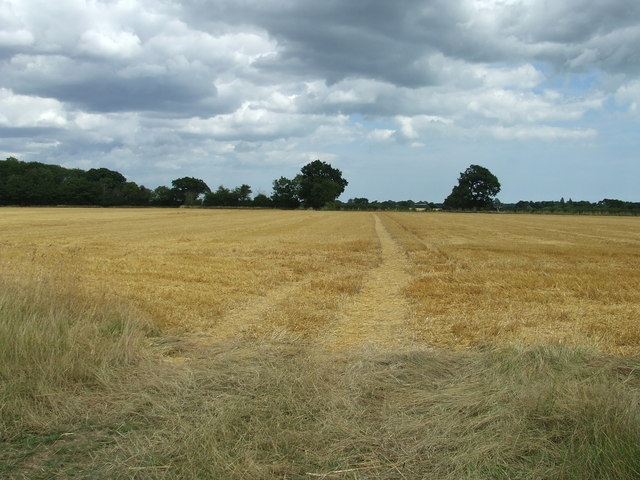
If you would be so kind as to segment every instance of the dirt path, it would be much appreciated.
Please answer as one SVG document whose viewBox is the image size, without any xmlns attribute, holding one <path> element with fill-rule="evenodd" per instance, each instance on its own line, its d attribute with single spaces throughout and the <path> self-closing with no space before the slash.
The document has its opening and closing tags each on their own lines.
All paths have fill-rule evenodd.
<svg viewBox="0 0 640 480">
<path fill-rule="evenodd" d="M 306 279 L 301 281 L 292 283 L 288 283 L 272 290 L 268 294 L 263 297 L 258 298 L 238 309 L 232 311 L 227 314 L 222 323 L 216 326 L 216 337 L 223 339 L 228 339 L 239 335 L 260 333 L 264 334 L 268 332 L 271 337 L 276 338 L 284 333 L 284 328 L 274 330 L 274 326 L 269 324 L 265 324 L 265 319 L 269 314 L 279 310 L 286 303 L 288 299 L 295 298 L 302 289 L 308 288 L 310 279 Z"/>
<path fill-rule="evenodd" d="M 415 346 L 410 320 L 410 310 L 402 290 L 410 283 L 409 264 L 403 251 L 387 230 L 378 215 L 374 214 L 375 232 L 380 246 L 381 264 L 370 271 L 360 291 L 348 300 L 337 313 L 337 319 L 328 323 L 326 329 L 313 341 L 319 346 L 331 351 L 356 349 L 369 345 L 379 349 L 403 349 Z M 278 316 L 278 312 L 294 299 L 299 299 L 301 292 L 309 290 L 313 278 L 306 278 L 299 281 L 282 285 L 271 290 L 265 296 L 253 298 L 244 305 L 228 312 L 218 323 L 210 327 L 203 326 L 192 337 L 198 344 L 216 342 L 257 334 L 266 334 L 275 338 L 286 333 L 286 329 L 274 326 L 266 319 Z"/>
<path fill-rule="evenodd" d="M 344 309 L 334 330 L 328 333 L 322 342 L 327 348 L 341 350 L 357 348 L 369 345 L 379 348 L 406 348 L 412 346 L 414 342 L 409 324 L 409 310 L 407 301 L 402 291 L 410 283 L 409 264 L 397 242 L 393 239 L 378 216 L 374 215 L 376 233 L 380 242 L 382 261 L 380 265 L 373 270 L 361 290 Z"/>
</svg>

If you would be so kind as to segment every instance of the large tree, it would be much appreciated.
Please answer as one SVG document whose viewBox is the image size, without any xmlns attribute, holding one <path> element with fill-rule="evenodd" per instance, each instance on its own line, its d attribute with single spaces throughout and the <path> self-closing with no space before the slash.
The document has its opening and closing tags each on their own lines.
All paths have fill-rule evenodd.
<svg viewBox="0 0 640 480">
<path fill-rule="evenodd" d="M 299 188 L 298 195 L 304 206 L 316 209 L 322 208 L 324 205 L 337 199 L 338 196 L 343 193 L 345 188 L 348 184 L 347 180 L 343 178 L 342 173 L 339 169 L 334 168 L 329 164 L 320 160 L 316 160 L 302 167 L 301 172 L 296 178 Z"/>
<path fill-rule="evenodd" d="M 273 193 L 271 197 L 273 205 L 278 208 L 289 208 L 294 209 L 300 207 L 299 188 L 299 184 L 296 180 L 292 180 L 285 177 L 281 177 L 273 182 Z"/>
<path fill-rule="evenodd" d="M 477 165 L 471 165 L 465 171 L 461 173 L 458 179 L 458 185 L 454 186 L 452 192 L 444 201 L 444 206 L 448 208 L 470 210 L 483 210 L 492 209 L 495 197 L 500 190 L 501 186 L 496 176 L 491 173 L 487 168 Z"/>
<path fill-rule="evenodd" d="M 182 177 L 172 181 L 173 190 L 178 200 L 185 205 L 193 205 L 200 195 L 210 192 L 210 188 L 208 186 L 203 180 L 192 177 Z"/>
<path fill-rule="evenodd" d="M 237 204 L 241 206 L 247 206 L 251 204 L 251 196 L 252 190 L 250 186 L 246 184 L 242 184 L 241 186 L 235 188 L 233 191 L 234 196 L 237 200 Z"/>
</svg>

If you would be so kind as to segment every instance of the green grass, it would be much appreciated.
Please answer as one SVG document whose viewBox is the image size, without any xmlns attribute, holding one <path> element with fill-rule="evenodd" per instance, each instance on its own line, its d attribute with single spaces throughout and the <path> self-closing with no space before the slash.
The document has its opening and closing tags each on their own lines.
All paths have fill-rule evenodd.
<svg viewBox="0 0 640 480">
<path fill-rule="evenodd" d="M 29 295 L 0 294 L 0 386 L 2 394 L 0 460 L 2 478 L 279 479 L 307 478 L 380 479 L 640 479 L 640 361 L 636 358 L 606 357 L 590 351 L 558 346 L 487 348 L 460 353 L 426 350 L 392 355 L 369 350 L 340 354 L 322 352 L 310 345 L 282 342 L 234 343 L 174 349 L 190 355 L 184 364 L 164 361 L 158 348 L 144 345 L 148 327 L 135 321 L 130 311 L 115 309 L 103 302 L 97 308 L 70 295 L 32 288 Z"/>
</svg>

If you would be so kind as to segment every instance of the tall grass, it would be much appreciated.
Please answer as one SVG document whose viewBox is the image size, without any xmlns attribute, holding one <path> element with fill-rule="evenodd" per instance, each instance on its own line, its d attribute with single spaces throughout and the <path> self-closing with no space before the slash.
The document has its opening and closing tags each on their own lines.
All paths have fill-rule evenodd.
<svg viewBox="0 0 640 480">
<path fill-rule="evenodd" d="M 133 475 L 137 478 L 194 478 L 259 479 L 311 478 L 390 479 L 406 478 L 471 479 L 632 479 L 640 477 L 640 412 L 638 393 L 640 379 L 633 360 L 601 358 L 580 350 L 563 347 L 512 348 L 461 353 L 423 351 L 394 355 L 365 351 L 341 355 L 265 343 L 249 345 L 219 346 L 203 352 L 190 365 L 191 376 L 177 396 L 159 398 L 147 413 L 157 420 L 147 428 L 131 431 L 114 450 L 104 451 L 104 459 L 119 476 Z"/>
<path fill-rule="evenodd" d="M 614 357 L 568 346 L 515 346 L 462 351 L 424 350 L 393 354 L 368 349 L 339 353 L 321 351 L 316 345 L 279 339 L 203 345 L 182 343 L 179 349 L 165 349 L 189 357 L 183 362 L 167 362 L 143 340 L 147 329 L 127 309 L 115 308 L 106 301 L 90 302 L 66 287 L 46 284 L 23 289 L 5 283 L 0 294 L 0 476 L 10 478 L 265 479 L 424 479 L 640 479 L 640 363 L 637 358 Z"/>
<path fill-rule="evenodd" d="M 0 281 L 0 423 L 6 433 L 12 426 L 30 424 L 34 429 L 69 414 L 74 410 L 73 392 L 110 388 L 113 383 L 121 381 L 122 369 L 136 364 L 144 354 L 142 342 L 146 334 L 151 331 L 151 324 L 139 322 L 125 307 L 104 301 L 91 301 L 82 295 L 81 289 L 59 280 L 34 278 L 20 284 Z"/>
</svg>

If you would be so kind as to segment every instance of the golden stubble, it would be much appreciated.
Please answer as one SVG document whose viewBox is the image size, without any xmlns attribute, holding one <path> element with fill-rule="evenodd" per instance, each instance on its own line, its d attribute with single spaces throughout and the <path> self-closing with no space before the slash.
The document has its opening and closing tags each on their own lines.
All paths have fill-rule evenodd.
<svg viewBox="0 0 640 480">
<path fill-rule="evenodd" d="M 592 346 L 611 353 L 636 354 L 640 351 L 640 289 L 640 222 L 638 218 L 467 214 L 435 214 L 423 216 L 404 214 L 390 214 L 385 217 L 398 242 L 404 245 L 413 267 L 413 281 L 405 292 L 412 300 L 416 323 L 414 327 L 424 343 L 446 346 L 471 346 L 517 342 L 526 344 L 551 343 Z"/>
<path fill-rule="evenodd" d="M 491 344 L 547 342 L 591 346 L 610 353 L 640 354 L 640 221 L 636 218 L 427 213 L 399 213 L 170 209 L 4 209 L 0 209 L 0 264 L 5 278 L 25 283 L 44 274 L 74 285 L 90 296 L 115 296 L 147 314 L 168 334 L 199 336 L 214 341 L 240 337 L 285 338 L 335 349 L 356 348 L 368 343 L 398 349 L 404 344 L 457 348 Z"/>
<path fill-rule="evenodd" d="M 217 339 L 237 334 L 270 335 L 291 332 L 305 337 L 330 322 L 343 297 L 357 293 L 364 273 L 377 260 L 372 218 L 368 215 L 340 215 L 309 211 L 158 209 L 1 209 L 0 214 L 0 261 L 6 274 L 17 279 L 47 275 L 73 282 L 94 295 L 110 294 L 129 301 L 151 316 L 164 331 L 174 333 L 205 334 Z"/>
</svg>

